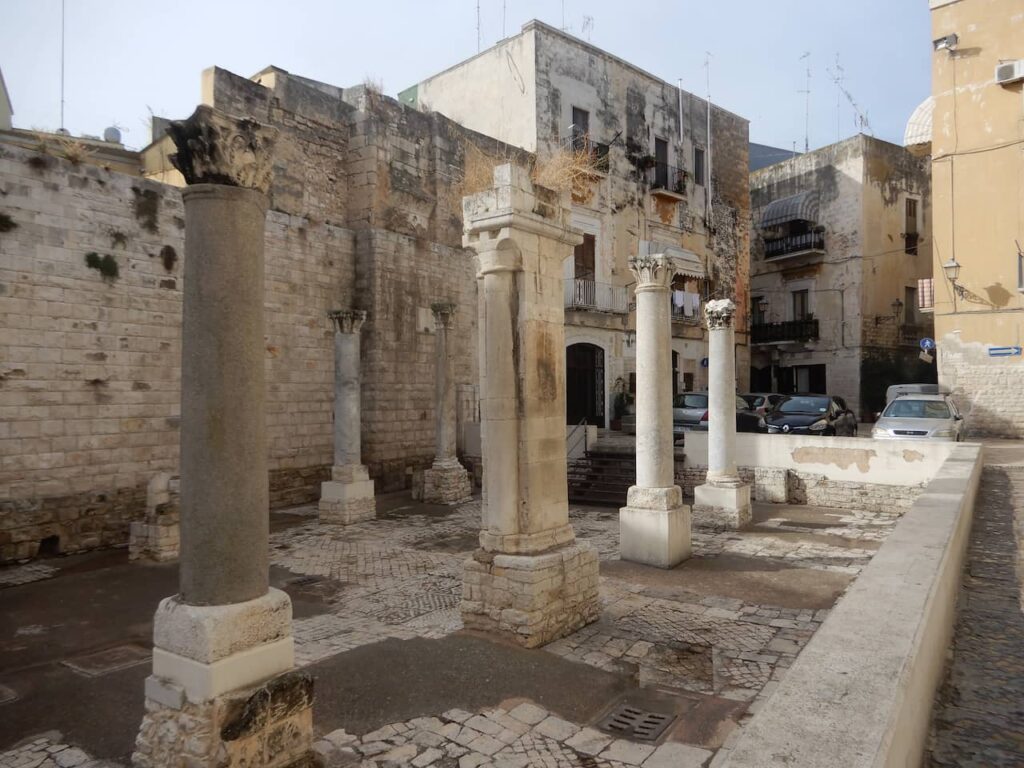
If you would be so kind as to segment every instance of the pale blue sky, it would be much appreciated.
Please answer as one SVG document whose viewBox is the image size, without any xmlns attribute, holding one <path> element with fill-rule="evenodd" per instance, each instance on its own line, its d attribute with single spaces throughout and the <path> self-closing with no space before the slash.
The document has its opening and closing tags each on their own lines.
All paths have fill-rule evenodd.
<svg viewBox="0 0 1024 768">
<path fill-rule="evenodd" d="M 476 0 L 290 0 L 163 0 L 66 0 L 66 127 L 74 133 L 100 134 L 112 122 L 126 128 L 125 143 L 138 148 L 148 142 L 148 111 L 171 118 L 188 116 L 198 100 L 201 69 L 215 64 L 247 77 L 270 63 L 300 75 L 343 86 L 378 79 L 390 95 L 477 52 Z M 627 3 L 604 0 L 564 0 L 564 21 L 569 30 L 581 37 L 585 14 L 593 18 L 589 41 L 671 82 L 681 77 L 686 90 L 705 94 L 704 53 L 712 52 L 712 100 L 751 120 L 751 141 L 802 149 L 804 138 L 804 52 L 811 52 L 811 148 L 837 140 L 837 90 L 826 71 L 839 53 L 847 90 L 867 113 L 874 135 L 901 144 L 906 119 L 930 89 L 930 33 L 927 0 L 721 0 Z M 0 0 L 0 65 L 14 104 L 16 127 L 53 129 L 59 126 L 60 0 Z M 562 0 L 480 0 L 483 46 L 501 38 L 503 6 L 509 35 L 532 17 L 562 27 Z M 839 132 L 845 137 L 857 131 L 852 111 L 844 97 L 839 116 Z"/>
</svg>

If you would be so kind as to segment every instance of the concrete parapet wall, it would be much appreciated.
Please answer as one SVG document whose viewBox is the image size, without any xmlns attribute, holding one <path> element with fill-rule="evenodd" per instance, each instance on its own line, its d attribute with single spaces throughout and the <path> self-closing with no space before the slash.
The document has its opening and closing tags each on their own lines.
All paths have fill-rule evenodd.
<svg viewBox="0 0 1024 768">
<path fill-rule="evenodd" d="M 956 600 L 982 466 L 980 445 L 953 445 L 937 473 L 806 647 L 770 699 L 734 741 L 723 748 L 715 764 L 724 768 L 817 768 L 830 765 L 858 768 L 920 765 L 930 719 L 930 706 L 942 675 L 955 617 Z"/>
</svg>

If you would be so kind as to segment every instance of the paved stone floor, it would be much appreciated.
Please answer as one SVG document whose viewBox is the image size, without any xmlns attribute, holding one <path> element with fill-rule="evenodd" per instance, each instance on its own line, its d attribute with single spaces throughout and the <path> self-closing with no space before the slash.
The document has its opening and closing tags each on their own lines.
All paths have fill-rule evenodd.
<svg viewBox="0 0 1024 768">
<path fill-rule="evenodd" d="M 379 519 L 346 527 L 320 525 L 311 506 L 273 515 L 271 542 L 272 580 L 292 595 L 297 661 L 317 677 L 318 749 L 330 765 L 499 766 L 704 766 L 767 698 L 835 602 L 896 522 L 896 516 L 783 505 L 756 505 L 754 523 L 742 533 L 694 531 L 694 557 L 672 571 L 619 562 L 617 509 L 573 508 L 570 515 L 578 535 L 601 554 L 601 620 L 536 652 L 479 639 L 463 630 L 458 610 L 462 562 L 475 547 L 480 515 L 479 500 L 453 508 L 417 504 L 401 494 L 381 498 Z M 0 686 L 0 768 L 94 765 L 84 751 L 124 764 L 140 711 L 144 662 L 110 675 L 121 680 L 123 735 L 102 739 L 87 727 L 66 738 L 48 720 L 46 707 L 5 730 L 4 707 L 19 707 L 20 698 L 5 705 Z M 12 651 L 10 670 L 0 661 L 0 680 L 28 702 L 45 674 L 57 691 L 77 685 L 65 664 L 59 681 L 52 682 L 64 650 L 47 655 L 28 641 L 34 631 L 44 643 L 54 630 L 39 605 L 67 588 L 58 562 L 0 570 L 0 582 L 26 605 L 8 628 L 0 618 L 0 658 Z M 622 702 L 675 716 L 666 736 L 655 744 L 616 738 L 595 728 L 602 715 Z M 136 614 L 150 613 L 173 577 L 173 566 L 120 566 L 91 572 L 98 585 L 159 576 L 159 583 L 141 589 Z M 443 697 L 424 694 L 444 687 L 457 670 L 470 681 Z M 366 690 L 350 687 L 366 665 L 378 665 Z M 104 676 L 89 680 L 91 696 L 104 697 Z M 137 645 L 149 629 L 137 620 L 130 624 Z M 461 661 L 489 668 L 444 669 Z M 496 661 L 476 662 L 470 658 L 477 651 Z M 406 675 L 407 691 L 401 681 L 379 676 Z"/>
<path fill-rule="evenodd" d="M 988 466 L 984 471 L 969 544 L 954 633 L 952 666 L 937 698 L 933 721 L 929 766 L 947 768 L 1019 768 L 1024 765 L 1024 625 L 1019 578 L 1018 541 L 1024 539 L 1024 467 Z"/>
</svg>

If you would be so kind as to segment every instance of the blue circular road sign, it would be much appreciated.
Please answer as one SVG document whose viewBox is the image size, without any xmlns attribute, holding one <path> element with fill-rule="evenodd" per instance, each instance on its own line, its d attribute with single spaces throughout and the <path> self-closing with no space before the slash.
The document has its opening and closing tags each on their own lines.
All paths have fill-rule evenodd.
<svg viewBox="0 0 1024 768">
<path fill-rule="evenodd" d="M 931 338 L 926 337 L 926 338 L 921 339 L 920 344 L 921 349 L 926 352 L 932 350 L 936 349 L 935 341 Z"/>
</svg>

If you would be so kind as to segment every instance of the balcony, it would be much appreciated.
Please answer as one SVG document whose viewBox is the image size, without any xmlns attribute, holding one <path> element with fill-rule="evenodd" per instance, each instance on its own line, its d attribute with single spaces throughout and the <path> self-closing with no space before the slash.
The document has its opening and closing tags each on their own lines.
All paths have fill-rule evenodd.
<svg viewBox="0 0 1024 768">
<path fill-rule="evenodd" d="M 824 231 L 815 231 L 806 233 L 764 240 L 766 260 L 812 253 L 823 254 L 825 250 L 825 242 Z"/>
<path fill-rule="evenodd" d="M 568 137 L 565 141 L 566 148 L 575 153 L 584 153 L 590 156 L 593 169 L 607 175 L 609 168 L 609 145 L 593 141 L 587 134 L 578 134 Z"/>
<path fill-rule="evenodd" d="M 701 324 L 701 307 L 699 298 L 699 294 L 692 294 L 686 293 L 687 301 L 691 295 L 697 298 L 695 304 L 679 306 L 673 301 L 671 303 L 671 318 L 672 322 L 676 322 L 695 325 Z M 689 314 L 686 312 L 689 308 Z"/>
<path fill-rule="evenodd" d="M 755 324 L 751 326 L 752 344 L 764 344 L 786 342 L 801 342 L 819 339 L 819 323 L 817 319 L 806 319 L 773 323 Z"/>
<path fill-rule="evenodd" d="M 674 198 L 685 196 L 686 192 L 686 182 L 688 174 L 684 169 L 674 167 L 662 162 L 656 162 L 646 171 L 652 194 L 667 193 Z"/>
<path fill-rule="evenodd" d="M 567 310 L 581 310 L 621 314 L 626 314 L 628 310 L 628 302 L 627 289 L 623 286 L 611 285 L 583 279 L 566 279 L 564 283 L 565 301 L 564 305 Z"/>
</svg>

